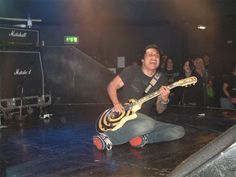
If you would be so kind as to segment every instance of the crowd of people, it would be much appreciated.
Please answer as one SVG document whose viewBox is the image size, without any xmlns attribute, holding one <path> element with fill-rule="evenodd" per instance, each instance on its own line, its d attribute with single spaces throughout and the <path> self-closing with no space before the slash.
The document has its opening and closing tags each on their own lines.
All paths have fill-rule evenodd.
<svg viewBox="0 0 236 177">
<path fill-rule="evenodd" d="M 205 54 L 203 56 L 191 59 L 186 59 L 182 65 L 181 70 L 176 69 L 175 66 L 174 60 L 166 55 L 162 56 L 161 62 L 162 62 L 161 66 L 161 70 L 166 76 L 168 80 L 168 85 L 180 79 L 186 78 L 192 76 L 197 77 L 198 81 L 196 84 L 188 87 L 181 88 L 177 88 L 172 91 L 170 95 L 170 103 L 168 104 L 177 105 L 197 106 L 202 107 L 220 107 L 226 109 L 233 109 L 236 103 L 236 68 L 234 63 L 231 71 L 222 75 L 220 79 L 216 78 L 214 74 L 210 68 L 210 59 L 209 55 Z"/>
</svg>

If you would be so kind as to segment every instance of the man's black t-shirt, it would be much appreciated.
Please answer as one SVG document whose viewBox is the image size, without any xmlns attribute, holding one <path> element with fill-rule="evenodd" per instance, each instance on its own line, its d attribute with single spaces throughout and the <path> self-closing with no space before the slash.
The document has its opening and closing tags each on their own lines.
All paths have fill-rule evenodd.
<svg viewBox="0 0 236 177">
<path fill-rule="evenodd" d="M 144 96 L 145 96 L 144 92 L 149 83 L 152 78 L 153 77 L 149 77 L 142 72 L 141 66 L 137 65 L 133 65 L 124 69 L 119 75 L 124 83 L 124 86 L 118 92 L 120 100 L 124 103 L 126 102 L 130 99 L 139 99 Z M 153 98 L 142 105 L 142 109 L 138 112 L 141 112 L 150 115 L 153 107 L 155 105 L 156 99 L 157 98 Z M 155 85 L 151 88 L 147 94 L 149 94 L 159 89 L 162 85 L 166 85 L 167 84 L 167 80 L 165 76 L 161 73 L 159 73 L 160 77 Z"/>
<path fill-rule="evenodd" d="M 225 75 L 223 77 L 223 83 L 227 83 L 228 84 L 228 88 L 227 89 L 231 97 L 235 97 L 236 95 L 236 76 L 234 74 L 230 73 L 231 74 Z M 224 93 L 222 89 L 221 96 L 223 97 L 227 97 Z"/>
</svg>

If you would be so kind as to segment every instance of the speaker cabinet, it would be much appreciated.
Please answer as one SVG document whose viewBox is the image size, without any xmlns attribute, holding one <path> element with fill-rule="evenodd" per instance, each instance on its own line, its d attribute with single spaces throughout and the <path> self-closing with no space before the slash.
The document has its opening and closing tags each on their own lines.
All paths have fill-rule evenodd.
<svg viewBox="0 0 236 177">
<path fill-rule="evenodd" d="M 22 88 L 23 90 L 23 96 L 44 95 L 44 76 L 42 62 L 40 52 L 36 51 L 0 51 L 0 83 L 1 87 L 0 98 L 5 98 L 22 97 Z"/>
<path fill-rule="evenodd" d="M 43 106 L 47 105 L 51 103 L 51 99 L 50 95 L 46 95 L 45 92 L 43 65 L 41 57 L 41 51 L 32 51 L 26 50 L 28 51 L 16 50 L 0 50 L 0 95 L 1 111 L 7 111 L 20 108 L 39 106 Z"/>
</svg>

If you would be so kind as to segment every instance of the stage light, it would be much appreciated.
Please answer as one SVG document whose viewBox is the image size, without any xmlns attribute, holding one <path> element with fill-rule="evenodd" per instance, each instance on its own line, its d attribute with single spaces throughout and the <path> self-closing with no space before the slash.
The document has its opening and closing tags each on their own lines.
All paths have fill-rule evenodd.
<svg viewBox="0 0 236 177">
<path fill-rule="evenodd" d="M 198 25 L 197 28 L 203 30 L 207 29 L 206 28 L 206 26 L 200 25 Z"/>
<path fill-rule="evenodd" d="M 64 44 L 79 44 L 79 37 L 75 36 L 64 36 Z"/>
</svg>

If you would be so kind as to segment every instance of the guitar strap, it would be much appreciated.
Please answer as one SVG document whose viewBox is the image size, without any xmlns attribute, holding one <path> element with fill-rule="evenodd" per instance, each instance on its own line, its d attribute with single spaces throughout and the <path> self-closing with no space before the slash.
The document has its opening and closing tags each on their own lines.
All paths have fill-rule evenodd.
<svg viewBox="0 0 236 177">
<path fill-rule="evenodd" d="M 159 79 L 161 74 L 158 72 L 157 72 L 150 81 L 144 92 L 144 94 L 147 94 L 152 87 L 156 84 Z"/>
</svg>

